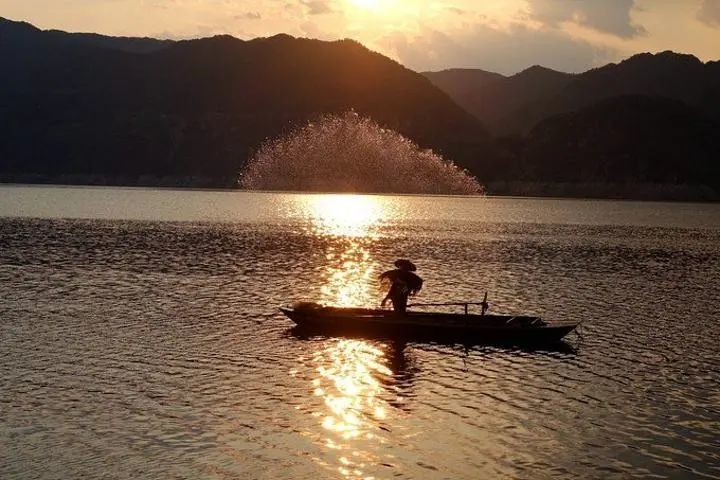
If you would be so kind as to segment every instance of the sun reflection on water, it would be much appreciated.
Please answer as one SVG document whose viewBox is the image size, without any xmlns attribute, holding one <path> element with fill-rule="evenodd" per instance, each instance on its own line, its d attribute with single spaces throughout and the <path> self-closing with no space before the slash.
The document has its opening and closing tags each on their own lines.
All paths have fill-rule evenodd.
<svg viewBox="0 0 720 480">
<path fill-rule="evenodd" d="M 375 238 L 382 221 L 387 214 L 382 197 L 361 195 L 329 195 L 314 195 L 302 197 L 303 209 L 310 220 L 314 234 L 353 238 Z"/>
<path fill-rule="evenodd" d="M 319 415 L 321 419 L 321 426 L 326 433 L 325 447 L 334 452 L 338 463 L 334 468 L 347 478 L 367 478 L 364 473 L 366 469 L 376 463 L 385 440 L 378 432 L 382 423 L 388 416 L 389 406 L 380 394 L 383 388 L 379 378 L 392 375 L 391 370 L 386 366 L 385 351 L 365 341 L 348 339 L 341 339 L 329 347 L 316 353 L 314 360 L 317 376 L 312 382 L 313 394 L 322 398 L 325 408 Z M 332 469 L 334 465 L 326 465 Z"/>
<path fill-rule="evenodd" d="M 358 195 L 313 195 L 302 198 L 302 207 L 309 222 L 309 228 L 315 236 L 328 237 L 325 254 L 325 265 L 322 271 L 320 293 L 322 298 L 315 300 L 326 305 L 347 307 L 356 306 L 369 306 L 377 304 L 380 295 L 376 278 L 380 268 L 376 261 L 371 258 L 369 244 L 377 239 L 386 214 L 384 203 L 382 197 Z"/>
<path fill-rule="evenodd" d="M 381 426 L 390 413 L 391 407 L 382 395 L 383 389 L 382 380 L 392 375 L 384 349 L 367 341 L 351 339 L 333 339 L 329 345 L 313 354 L 313 363 L 315 369 L 310 390 L 323 406 L 315 413 L 324 448 L 327 454 L 324 460 L 317 459 L 318 463 L 339 473 L 346 478 L 372 478 L 367 472 L 378 463 L 383 453 L 384 436 Z M 323 267 L 321 271 L 320 304 L 346 307 L 377 305 L 381 295 L 377 278 L 381 266 L 371 255 L 371 243 L 378 240 L 380 229 L 389 213 L 381 197 L 356 195 L 315 195 L 302 198 L 305 215 L 309 222 L 309 228 L 314 235 L 326 238 Z"/>
<path fill-rule="evenodd" d="M 377 275 L 376 265 L 371 261 L 369 251 L 358 243 L 352 242 L 341 251 L 331 251 L 326 254 L 328 265 L 324 273 L 324 281 L 321 287 L 321 303 L 328 305 L 345 307 L 360 306 L 370 306 L 377 303 L 379 292 L 376 279 Z"/>
</svg>

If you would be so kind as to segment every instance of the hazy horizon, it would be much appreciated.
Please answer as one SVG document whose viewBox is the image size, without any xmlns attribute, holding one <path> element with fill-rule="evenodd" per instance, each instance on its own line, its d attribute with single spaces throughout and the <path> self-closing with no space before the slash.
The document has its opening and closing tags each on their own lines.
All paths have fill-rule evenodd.
<svg viewBox="0 0 720 480">
<path fill-rule="evenodd" d="M 450 68 L 479 68 L 504 74 L 516 73 L 536 64 L 562 71 L 576 73 L 643 52 L 673 51 L 692 54 L 704 61 L 720 59 L 720 2 L 713 0 L 662 1 L 626 0 L 599 3 L 586 0 L 571 2 L 559 0 L 492 0 L 479 6 L 468 0 L 445 2 L 430 0 L 310 0 L 254 2 L 241 1 L 230 3 L 217 0 L 156 0 L 149 2 L 134 0 L 97 1 L 67 0 L 62 9 L 52 8 L 49 0 L 40 0 L 31 3 L 14 0 L 0 0 L 0 15 L 16 21 L 26 21 L 40 28 L 118 36 L 148 37 L 179 40 L 226 34 L 245 40 L 285 33 L 295 36 L 331 40 L 351 38 L 417 71 L 434 71 Z"/>
</svg>

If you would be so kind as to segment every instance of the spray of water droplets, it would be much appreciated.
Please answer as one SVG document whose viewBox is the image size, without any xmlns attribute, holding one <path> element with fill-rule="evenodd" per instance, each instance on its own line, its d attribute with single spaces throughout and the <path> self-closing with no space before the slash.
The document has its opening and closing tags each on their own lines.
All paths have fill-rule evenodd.
<svg viewBox="0 0 720 480">
<path fill-rule="evenodd" d="M 483 193 L 483 188 L 471 174 L 430 150 L 421 149 L 418 145 L 395 131 L 383 128 L 370 119 L 351 111 L 340 115 L 325 115 L 317 121 L 306 124 L 277 139 L 266 141 L 249 161 L 239 180 L 241 188 L 257 190 L 290 190 L 295 191 L 448 194 L 474 195 Z"/>
</svg>

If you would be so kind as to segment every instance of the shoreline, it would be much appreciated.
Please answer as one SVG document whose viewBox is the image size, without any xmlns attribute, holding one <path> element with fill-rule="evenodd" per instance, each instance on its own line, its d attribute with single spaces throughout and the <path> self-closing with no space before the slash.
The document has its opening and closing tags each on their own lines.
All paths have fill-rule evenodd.
<svg viewBox="0 0 720 480">
<path fill-rule="evenodd" d="M 662 202 L 715 203 L 720 202 L 720 191 L 704 185 L 586 182 L 581 183 L 555 182 L 494 181 L 485 184 L 486 190 L 485 196 L 491 198 L 515 198 L 597 200 L 616 200 Z M 27 174 L 5 175 L 0 174 L 0 185 L 7 186 L 97 187 L 210 191 L 223 192 L 244 191 L 262 193 L 325 194 L 406 195 L 464 197 L 464 195 L 440 194 L 415 194 L 391 192 L 361 192 L 339 191 L 335 192 L 251 190 L 240 189 L 235 178 L 188 176 L 156 176 L 48 175 Z"/>
</svg>

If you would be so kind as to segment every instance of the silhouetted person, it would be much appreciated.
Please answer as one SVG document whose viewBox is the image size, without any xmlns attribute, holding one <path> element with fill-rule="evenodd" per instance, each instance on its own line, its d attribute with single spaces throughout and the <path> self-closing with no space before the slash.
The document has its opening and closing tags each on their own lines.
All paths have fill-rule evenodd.
<svg viewBox="0 0 720 480">
<path fill-rule="evenodd" d="M 396 269 L 384 272 L 380 276 L 380 280 L 390 282 L 390 288 L 386 296 L 382 301 L 381 305 L 383 308 L 389 298 L 392 302 L 394 311 L 404 313 L 407 307 L 408 297 L 416 295 L 421 289 L 423 285 L 423 281 L 421 277 L 413 273 L 416 269 L 415 265 L 408 260 L 400 259 L 394 262 Z"/>
</svg>

